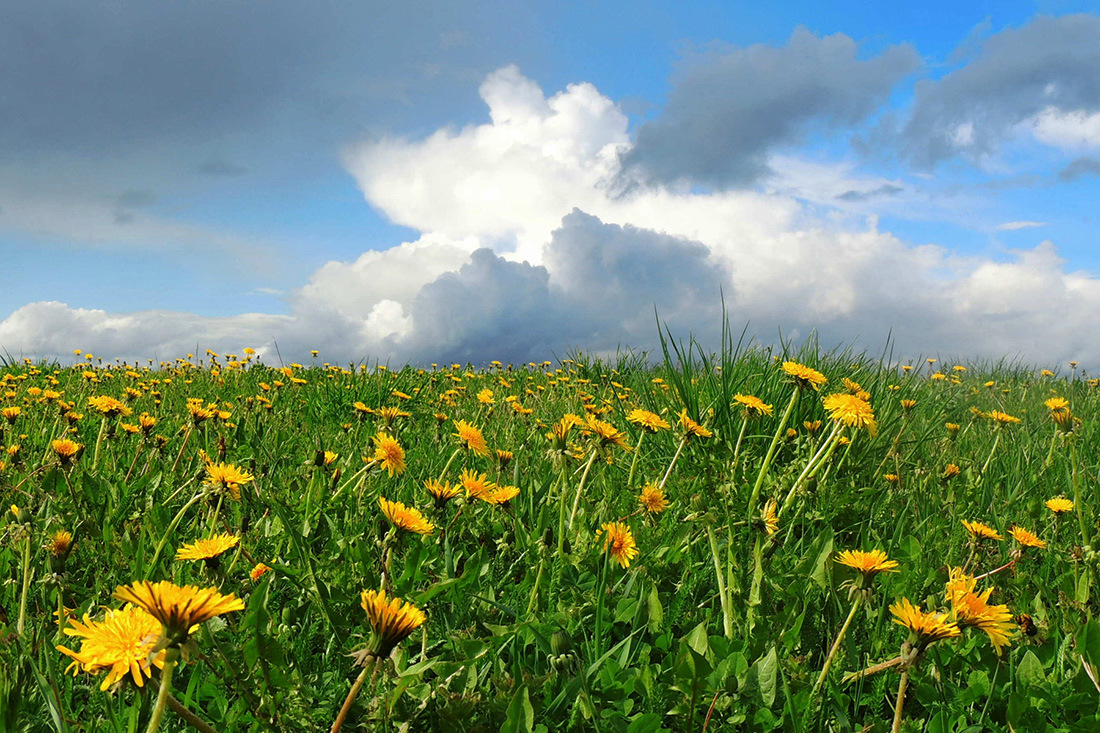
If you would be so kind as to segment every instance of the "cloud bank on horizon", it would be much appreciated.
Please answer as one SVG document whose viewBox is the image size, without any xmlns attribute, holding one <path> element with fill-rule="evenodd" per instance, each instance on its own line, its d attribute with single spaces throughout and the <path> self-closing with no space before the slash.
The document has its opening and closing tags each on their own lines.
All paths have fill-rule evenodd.
<svg viewBox="0 0 1100 733">
<path fill-rule="evenodd" d="M 953 161 L 992 166 L 1006 145 L 1035 145 L 1072 158 L 1058 175 L 1067 182 L 1100 174 L 1100 17 L 1043 18 L 990 37 L 956 69 L 934 80 L 920 80 L 906 116 L 883 113 L 883 104 L 900 82 L 924 68 L 916 50 L 904 43 L 861 57 L 857 43 L 843 34 L 822 37 L 799 28 L 785 45 L 713 49 L 692 58 L 673 78 L 666 107 L 634 128 L 620 104 L 583 80 L 549 94 L 514 65 L 498 68 L 479 84 L 489 121 L 412 137 L 385 135 L 346 148 L 341 159 L 369 205 L 418 235 L 414 239 L 321 266 L 287 297 L 287 313 L 211 316 L 169 311 L 110 312 L 46 300 L 21 306 L 0 322 L 0 348 L 13 356 L 70 359 L 74 348 L 128 360 L 167 359 L 205 348 L 238 353 L 245 346 L 295 357 L 315 348 L 330 362 L 540 361 L 576 348 L 599 355 L 656 346 L 655 312 L 673 333 L 716 345 L 724 307 L 732 324 L 771 342 L 779 332 L 796 341 L 816 330 L 825 346 L 850 343 L 877 351 L 892 337 L 896 354 L 1020 358 L 1045 365 L 1073 359 L 1100 365 L 1100 347 L 1090 332 L 1100 313 L 1100 278 L 1071 268 L 1050 240 L 997 257 L 904 240 L 881 228 L 873 203 L 902 208 L 930 202 L 906 181 L 863 172 L 855 164 L 823 164 L 799 155 L 799 146 L 814 136 L 852 134 L 856 149 L 892 152 L 922 171 Z M 1021 219 L 990 227 L 1000 231 L 1036 230 L 1046 222 Z"/>
</svg>

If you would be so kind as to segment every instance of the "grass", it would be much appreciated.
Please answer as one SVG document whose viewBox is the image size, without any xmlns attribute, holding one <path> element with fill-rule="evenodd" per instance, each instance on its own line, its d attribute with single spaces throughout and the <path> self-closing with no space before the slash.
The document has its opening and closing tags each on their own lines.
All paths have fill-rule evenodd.
<svg viewBox="0 0 1100 733">
<path fill-rule="evenodd" d="M 342 730 L 509 731 L 1095 730 L 1098 721 L 1100 628 L 1095 622 L 1097 385 L 1075 369 L 1059 375 L 1012 363 L 917 363 L 905 371 L 888 358 L 816 346 L 762 350 L 727 332 L 717 355 L 665 333 L 660 363 L 631 353 L 606 361 L 575 353 L 559 364 L 372 368 L 316 363 L 279 369 L 236 355 L 179 360 L 157 367 L 3 363 L 0 406 L 21 408 L 1 421 L 0 500 L 17 508 L 0 525 L 0 731 L 137 731 L 150 727 L 162 673 L 153 666 L 140 690 L 130 676 L 101 692 L 103 674 L 71 669 L 58 644 L 78 651 L 82 639 L 62 633 L 56 610 L 102 621 L 117 587 L 145 579 L 216 588 L 244 603 L 195 629 L 169 684 L 178 708 L 167 707 L 159 730 L 328 730 L 347 704 Z M 977 584 L 1024 623 L 1000 656 L 979 628 L 927 646 L 895 622 L 888 606 L 902 599 L 955 620 L 944 587 L 951 566 L 976 575 L 1003 568 Z M 423 610 L 428 618 L 382 660 L 359 595 L 379 588 Z M 520 492 L 498 506 L 465 494 L 439 505 L 425 489 L 426 480 L 456 483 L 465 469 Z M 864 391 L 874 409 L 878 432 L 833 425 L 822 396 Z M 861 577 L 834 560 L 841 550 L 876 550 L 899 562 L 899 572 Z M 215 563 L 176 560 L 178 549 L 219 532 L 241 539 Z M 434 528 L 428 535 L 396 530 L 379 509 L 381 497 L 419 509 Z M 608 553 L 603 524 L 620 521 L 629 526 L 639 554 L 625 567 Z M 236 498 L 208 482 L 207 462 L 231 464 L 252 476 Z M 512 452 L 511 460 L 467 451 L 454 436 L 457 419 L 479 427 L 491 448 Z M 379 432 L 397 439 L 407 467 L 392 474 L 374 456 Z M 830 380 L 820 391 L 795 386 L 781 363 L 806 364 Z M 651 514 L 637 502 L 643 485 L 665 477 L 666 511 Z M 648 434 L 626 418 L 636 408 L 659 414 L 671 427 Z M 772 415 L 746 421 L 736 394 L 752 394 L 773 407 Z M 602 421 L 573 426 L 558 445 L 546 436 L 567 413 Z M 132 414 L 104 417 L 88 401 L 95 396 L 117 397 Z M 1065 397 L 1076 420 L 1059 431 L 1045 402 Z M 985 522 L 1005 539 L 975 544 L 961 520 Z M 1020 549 L 1007 533 L 1016 524 L 1033 531 L 1047 547 Z M 63 437 L 83 445 L 82 455 L 65 462 L 50 446 Z M 899 656 L 907 661 L 846 683 L 845 676 Z M 1074 510 L 1056 516 L 1044 504 L 1056 495 L 1075 500 Z M 685 439 L 681 413 L 714 433 Z M 771 498 L 780 513 L 774 533 L 761 516 Z M 50 543 L 63 530 L 75 538 L 67 555 Z M 158 420 L 153 428 L 127 432 L 142 412 Z M 188 399 L 214 414 L 196 423 Z M 1003 425 L 988 417 L 995 409 L 1021 420 Z M 273 569 L 255 581 L 249 575 L 257 562 Z"/>
</svg>

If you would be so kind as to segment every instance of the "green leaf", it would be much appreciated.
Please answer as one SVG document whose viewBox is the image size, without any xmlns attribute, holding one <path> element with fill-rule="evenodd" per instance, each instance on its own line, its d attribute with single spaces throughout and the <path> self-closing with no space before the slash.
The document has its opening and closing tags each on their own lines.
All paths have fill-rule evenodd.
<svg viewBox="0 0 1100 733">
<path fill-rule="evenodd" d="M 774 645 L 765 656 L 756 663 L 757 671 L 757 679 L 761 699 L 764 705 L 769 708 L 774 704 L 777 690 L 777 683 L 778 663 L 776 650 Z"/>
<path fill-rule="evenodd" d="M 705 622 L 700 622 L 696 627 L 683 638 L 692 649 L 701 655 L 706 655 L 709 650 L 709 637 Z"/>
<path fill-rule="evenodd" d="M 627 733 L 658 733 L 668 730 L 662 726 L 662 717 L 655 713 L 643 713 L 634 719 L 626 729 Z"/>
<path fill-rule="evenodd" d="M 1030 648 L 1024 656 L 1017 667 L 1016 676 L 1022 684 L 1027 687 L 1039 687 L 1046 683 L 1046 676 L 1041 662 Z"/>
<path fill-rule="evenodd" d="M 527 685 L 522 685 L 516 692 L 511 701 L 507 711 L 507 719 L 500 729 L 501 733 L 531 733 L 534 726 L 534 711 L 530 701 Z"/>
<path fill-rule="evenodd" d="M 648 628 L 651 633 L 655 633 L 659 630 L 664 618 L 664 611 L 659 596 L 656 584 L 651 584 L 647 599 L 648 621 Z"/>
</svg>

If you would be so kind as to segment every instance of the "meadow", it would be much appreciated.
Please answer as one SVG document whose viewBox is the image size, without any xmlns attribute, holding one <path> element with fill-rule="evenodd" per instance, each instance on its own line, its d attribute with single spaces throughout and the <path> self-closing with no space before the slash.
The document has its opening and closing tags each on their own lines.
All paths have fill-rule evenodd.
<svg viewBox="0 0 1100 733">
<path fill-rule="evenodd" d="M 1077 366 L 920 360 L 908 363 L 842 349 L 744 347 L 728 336 L 718 354 L 667 337 L 655 362 L 640 354 L 600 360 L 576 353 L 559 362 L 411 367 L 326 363 L 322 353 L 303 364 L 265 364 L 252 353 L 187 355 L 166 363 L 125 364 L 78 351 L 75 366 L 7 360 L 0 371 L 0 731 L 713 731 L 1094 731 L 1100 729 L 1100 627 L 1097 623 L 1097 381 Z"/>
</svg>

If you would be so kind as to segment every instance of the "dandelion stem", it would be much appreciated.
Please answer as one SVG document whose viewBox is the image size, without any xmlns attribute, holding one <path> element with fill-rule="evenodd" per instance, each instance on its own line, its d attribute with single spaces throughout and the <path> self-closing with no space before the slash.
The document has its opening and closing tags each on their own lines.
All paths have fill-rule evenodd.
<svg viewBox="0 0 1100 733">
<path fill-rule="evenodd" d="M 627 489 L 632 491 L 634 483 L 635 470 L 638 462 L 642 444 L 646 435 L 646 431 L 644 429 L 639 436 L 638 442 L 635 447 L 635 454 L 632 461 L 627 484 Z"/>
<path fill-rule="evenodd" d="M 658 487 L 663 490 L 670 475 L 682 451 L 688 440 L 688 434 L 685 434 L 679 444 L 675 454 Z"/>
<path fill-rule="evenodd" d="M 706 531 L 717 580 L 720 603 L 723 617 L 723 632 L 727 639 L 733 639 L 733 629 L 731 605 L 731 600 L 728 593 L 713 527 L 707 523 Z"/>
<path fill-rule="evenodd" d="M 822 687 L 842 641 L 854 617 L 862 604 L 863 594 L 857 594 L 852 604 L 850 611 L 837 636 L 831 647 L 818 678 L 811 693 L 808 705 L 812 705 Z"/>
<path fill-rule="evenodd" d="M 1002 431 L 999 427 L 996 432 L 995 440 L 987 457 L 979 473 L 979 479 L 984 478 L 987 469 L 990 463 L 1001 438 Z"/>
<path fill-rule="evenodd" d="M 180 654 L 179 648 L 173 646 L 165 650 L 164 666 L 161 671 L 160 686 L 155 706 L 145 733 L 156 733 L 160 726 L 170 693 L 173 672 Z"/>
<path fill-rule="evenodd" d="M 218 733 L 215 729 L 200 718 L 194 713 L 185 707 L 169 692 L 167 695 L 167 706 L 177 713 L 181 717 L 194 728 L 204 733 Z"/>
<path fill-rule="evenodd" d="M 184 439 L 173 463 L 170 473 L 174 474 L 182 455 L 185 450 L 194 428 L 194 423 L 189 423 L 185 432 Z"/>
<path fill-rule="evenodd" d="M 598 451 L 594 446 L 592 452 L 582 474 L 577 490 L 570 514 L 568 524 L 569 528 L 571 529 L 579 506 L 579 502 L 592 465 L 598 455 Z"/>
<path fill-rule="evenodd" d="M 457 456 L 463 451 L 461 447 L 455 450 L 451 455 L 440 473 L 439 477 L 439 481 L 442 483 L 451 465 Z"/>
<path fill-rule="evenodd" d="M 371 671 L 371 687 L 374 687 L 376 677 L 382 665 L 382 660 L 375 660 L 373 664 L 369 667 L 364 667 L 356 679 L 346 698 L 329 733 L 338 733 L 340 730 L 350 711 L 351 707 L 363 684 L 366 678 L 368 671 Z"/>
<path fill-rule="evenodd" d="M 909 671 L 906 669 L 902 671 L 899 683 L 898 691 L 892 728 L 892 733 L 899 733 L 901 726 L 905 696 L 908 681 Z"/>
<path fill-rule="evenodd" d="M 811 458 L 787 494 L 778 512 L 779 517 L 789 508 L 798 490 L 809 477 L 816 474 L 824 460 L 835 450 L 843 423 L 835 422 L 831 431 L 825 441 Z"/>
<path fill-rule="evenodd" d="M 91 470 L 94 472 L 97 467 L 99 459 L 101 447 L 107 428 L 108 417 L 104 416 L 101 423 L 96 442 Z"/>
<path fill-rule="evenodd" d="M 749 420 L 746 414 L 743 420 L 735 446 L 735 448 L 732 460 L 732 468 L 734 472 L 736 471 L 743 439 L 747 430 L 747 427 Z"/>
<path fill-rule="evenodd" d="M 155 568 L 160 555 L 164 548 L 171 534 L 176 528 L 184 515 L 193 505 L 206 496 L 207 491 L 200 491 L 182 507 L 163 534 L 155 550 L 153 558 L 146 570 L 145 579 L 147 580 L 152 572 Z"/>
<path fill-rule="evenodd" d="M 16 632 L 18 636 L 22 637 L 25 629 L 27 603 L 31 574 L 31 554 L 30 550 L 31 546 L 31 534 L 29 527 L 25 527 L 26 535 L 23 554 L 23 574 L 19 613 Z"/>
<path fill-rule="evenodd" d="M 748 521 L 752 520 L 763 482 L 770 468 L 782 436 L 799 397 L 799 391 L 797 387 L 793 392 L 791 398 L 774 435 L 759 472 L 749 499 L 747 514 Z"/>
</svg>

